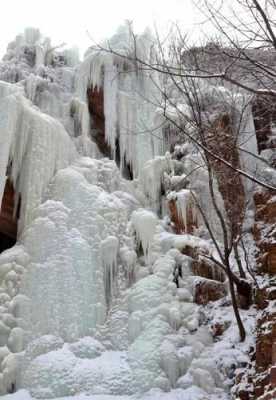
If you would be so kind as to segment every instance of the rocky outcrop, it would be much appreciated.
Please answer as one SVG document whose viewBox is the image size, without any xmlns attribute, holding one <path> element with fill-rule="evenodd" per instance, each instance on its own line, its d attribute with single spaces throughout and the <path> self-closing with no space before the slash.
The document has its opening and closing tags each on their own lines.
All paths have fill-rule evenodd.
<svg viewBox="0 0 276 400">
<path fill-rule="evenodd" d="M 101 153 L 105 156 L 109 158 L 114 159 L 118 167 L 121 167 L 121 170 L 123 177 L 129 180 L 133 179 L 133 173 L 131 165 L 125 161 L 123 166 L 120 165 L 121 161 L 120 147 L 118 137 L 116 140 L 115 147 L 116 147 L 114 152 L 112 152 L 111 147 L 107 142 L 105 132 L 105 126 L 104 103 L 104 93 L 103 88 L 94 87 L 96 88 L 88 88 L 87 92 L 87 96 L 89 112 L 91 116 L 91 136 L 92 140 L 96 143 Z"/>
<path fill-rule="evenodd" d="M 191 265 L 192 271 L 194 275 L 203 277 L 205 278 L 214 280 L 220 282 L 224 282 L 226 277 L 225 278 L 225 273 L 213 262 L 204 257 L 199 255 L 193 261 Z"/>
<path fill-rule="evenodd" d="M 10 247 L 15 243 L 17 235 L 17 222 L 19 215 L 19 206 L 17 212 L 15 209 L 15 194 L 13 186 L 10 180 L 7 180 L 4 191 L 1 208 L 0 217 L 0 252 Z"/>
<path fill-rule="evenodd" d="M 198 279 L 195 284 L 194 289 L 194 299 L 195 303 L 202 305 L 206 305 L 207 304 L 211 301 L 215 301 L 220 299 L 226 296 L 227 292 L 225 286 L 222 282 L 219 282 L 212 280 L 204 278 L 198 278 Z"/>
<path fill-rule="evenodd" d="M 223 198 L 225 211 L 227 216 L 229 230 L 234 238 L 239 236 L 244 218 L 245 206 L 245 195 L 244 188 L 241 176 L 239 173 L 234 171 L 225 164 L 211 156 L 208 156 L 208 160 L 217 180 L 219 190 Z M 226 161 L 236 168 L 240 168 L 240 161 L 239 152 L 237 146 L 237 139 L 233 127 L 233 123 L 229 114 L 222 114 L 213 124 L 212 129 L 209 130 L 207 137 L 207 147 L 212 153 L 218 155 Z"/>
<path fill-rule="evenodd" d="M 195 276 L 199 276 L 206 279 L 221 282 L 225 282 L 226 278 L 224 271 L 216 264 L 211 260 L 207 258 L 211 256 L 206 249 L 202 248 L 195 244 L 194 246 L 190 245 L 186 245 L 182 248 L 181 253 L 191 258 L 191 271 Z"/>
<path fill-rule="evenodd" d="M 276 105 L 275 100 L 268 96 L 257 95 L 254 99 L 252 105 L 252 110 L 256 134 L 258 149 L 259 153 L 263 150 L 271 148 L 276 148 L 276 136 L 273 136 L 272 124 L 276 122 Z"/>
<path fill-rule="evenodd" d="M 111 155 L 111 151 L 110 147 L 107 143 L 105 137 L 105 127 L 104 104 L 104 96 L 103 89 L 95 87 L 96 88 L 88 88 L 87 92 L 88 106 L 90 114 L 92 118 L 92 125 L 91 129 L 93 142 L 94 140 L 98 146 L 101 153 L 108 157 L 112 156 Z"/>
<path fill-rule="evenodd" d="M 177 200 L 175 199 L 170 199 L 168 202 L 168 206 L 173 229 L 176 234 L 181 234 L 185 233 L 189 234 L 193 234 L 194 232 L 198 227 L 198 221 L 196 217 L 197 211 L 195 205 L 190 204 L 187 208 L 186 217 L 186 221 L 184 221 L 181 215 L 178 210 L 177 204 Z"/>
<path fill-rule="evenodd" d="M 256 209 L 255 223 L 253 231 L 254 237 L 259 251 L 257 255 L 257 261 L 260 273 L 268 273 L 272 275 L 276 274 L 276 196 L 267 191 L 258 191 L 254 196 L 254 198 Z"/>
<path fill-rule="evenodd" d="M 276 389 L 276 278 L 276 196 L 267 191 L 258 191 L 254 196 L 256 211 L 255 218 L 256 222 L 254 226 L 253 232 L 257 247 L 258 247 L 257 260 L 258 271 L 262 278 L 262 287 L 256 289 L 255 302 L 259 312 L 257 323 L 256 336 L 255 371 L 253 378 L 254 394 L 253 399 L 268 400 L 275 399 Z"/>
<path fill-rule="evenodd" d="M 194 275 L 199 277 L 195 280 L 194 289 L 194 302 L 201 305 L 205 305 L 212 301 L 219 300 L 227 295 L 227 291 L 225 283 L 226 278 L 224 272 L 212 261 L 207 258 L 209 256 L 206 250 L 198 246 L 187 245 L 182 248 L 182 253 L 191 258 L 191 270 Z"/>
</svg>

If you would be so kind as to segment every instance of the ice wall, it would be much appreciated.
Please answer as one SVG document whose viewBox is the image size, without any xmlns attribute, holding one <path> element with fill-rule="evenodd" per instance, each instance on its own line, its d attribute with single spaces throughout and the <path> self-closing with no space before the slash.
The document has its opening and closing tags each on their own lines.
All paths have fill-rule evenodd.
<svg viewBox="0 0 276 400">
<path fill-rule="evenodd" d="M 97 90 L 103 87 L 104 95 L 105 135 L 106 141 L 110 146 L 114 157 L 116 146 L 116 139 L 119 139 L 121 163 L 122 169 L 125 163 L 130 165 L 136 178 L 146 161 L 163 152 L 163 135 L 157 111 L 161 103 L 161 93 L 158 88 L 161 84 L 159 76 L 155 72 L 143 70 L 132 57 L 136 55 L 139 59 L 151 63 L 154 59 L 154 40 L 148 31 L 137 37 L 135 43 L 129 26 L 125 25 L 119 29 L 116 35 L 102 45 L 107 50 L 90 49 L 77 74 L 76 94 L 82 101 L 86 101 L 88 87 Z"/>
<path fill-rule="evenodd" d="M 1 142 L 0 155 L 0 193 L 2 197 L 6 179 L 7 169 L 8 165 L 10 170 L 9 175 L 15 187 L 17 195 L 21 195 L 20 232 L 29 223 L 32 218 L 32 214 L 36 206 L 40 204 L 43 195 L 50 181 L 57 171 L 71 163 L 76 156 L 76 152 L 75 148 L 63 126 L 58 121 L 34 108 L 30 102 L 23 96 L 21 90 L 14 94 L 16 86 L 0 82 L 1 91 L 0 106 L 0 113 L 5 117 L 1 119 L 0 130 L 0 138 Z"/>
<path fill-rule="evenodd" d="M 163 142 L 156 118 L 160 98 L 154 84 L 159 78 L 138 68 L 132 61 L 104 51 L 90 51 L 77 74 L 77 88 L 74 100 L 72 85 L 74 74 L 71 64 L 54 70 L 48 63 L 60 64 L 61 58 L 48 60 L 49 41 L 42 43 L 38 31 L 29 30 L 10 47 L 7 72 L 16 53 L 25 62 L 23 81 L 18 84 L 0 83 L 0 113 L 5 116 L 0 122 L 0 195 L 4 188 L 7 165 L 17 192 L 21 194 L 20 244 L 0 255 L 0 394 L 26 388 L 29 394 L 21 391 L 5 399 L 15 399 L 24 395 L 42 399 L 69 396 L 76 399 L 86 396 L 96 399 L 110 398 L 164 400 L 186 399 L 199 400 L 229 400 L 224 380 L 232 365 L 245 361 L 234 347 L 239 338 L 232 331 L 221 345 L 213 342 L 207 321 L 199 306 L 193 303 L 193 292 L 197 278 L 190 271 L 191 258 L 181 254 L 186 246 L 206 248 L 211 255 L 213 251 L 209 241 L 186 235 L 177 236 L 167 231 L 166 221 L 160 221 L 155 212 L 143 208 L 138 198 L 153 210 L 159 209 L 163 190 L 192 176 L 193 188 L 213 225 L 218 224 L 212 214 L 206 171 L 200 156 L 194 149 L 183 160 L 183 170 L 169 154 L 159 157 L 163 150 Z M 114 154 L 117 139 L 121 150 L 121 163 L 130 163 L 138 180 L 125 182 L 113 160 L 95 159 L 89 136 L 90 124 L 86 95 L 88 87 L 104 89 L 105 137 Z M 133 55 L 134 44 L 128 30 L 124 27 L 109 41 L 110 47 L 127 56 Z M 135 51 L 140 59 L 150 60 L 154 57 L 151 36 L 147 33 L 137 38 Z M 181 187 L 177 207 L 184 221 L 191 202 L 188 192 Z M 230 308 L 224 304 L 223 313 L 233 320 Z M 181 272 L 177 286 L 174 280 L 176 269 Z M 12 72 L 13 81 L 22 79 Z M 27 46 L 27 57 L 20 50 Z M 75 143 L 80 153 L 89 157 L 78 156 Z"/>
</svg>

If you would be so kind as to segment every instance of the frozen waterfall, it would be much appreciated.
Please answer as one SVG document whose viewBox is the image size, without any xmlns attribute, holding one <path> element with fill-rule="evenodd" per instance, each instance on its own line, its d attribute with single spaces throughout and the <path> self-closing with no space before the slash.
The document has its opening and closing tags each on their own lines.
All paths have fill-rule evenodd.
<svg viewBox="0 0 276 400">
<path fill-rule="evenodd" d="M 133 63 L 104 51 L 89 50 L 83 63 L 75 67 L 78 61 L 74 50 L 49 52 L 50 42 L 36 30 L 28 29 L 11 44 L 0 68 L 0 202 L 1 203 L 7 179 L 12 182 L 20 208 L 19 228 L 16 245 L 0 254 L 0 390 L 3 400 L 59 399 L 72 400 L 229 400 L 227 377 L 233 363 L 243 362 L 242 352 L 233 347 L 239 340 L 234 327 L 223 342 L 214 342 L 201 308 L 193 302 L 194 290 L 198 278 L 191 272 L 191 257 L 183 254 L 183 248 L 205 247 L 211 254 L 214 250 L 209 241 L 189 235 L 175 235 L 165 219 L 160 220 L 158 214 L 165 179 L 179 181 L 185 176 L 178 163 L 165 152 L 158 110 L 161 98 L 152 81 L 161 79 L 158 75 L 133 69 Z M 111 159 L 104 157 L 92 139 L 92 120 L 87 97 L 88 88 L 104 91 L 105 141 L 111 149 Z M 115 50 L 126 55 L 132 54 L 134 45 L 127 27 L 121 27 L 110 43 Z M 154 56 L 151 34 L 147 32 L 137 37 L 136 49 L 140 57 L 150 61 Z M 177 199 L 177 211 L 186 223 L 188 210 L 192 202 L 190 192 L 183 189 Z M 121 164 L 131 164 L 134 180 L 125 180 L 113 159 L 119 142 Z M 225 305 L 223 318 L 232 319 L 230 307 Z M 199 172 L 198 182 L 203 185 L 206 176 Z M 179 273 L 177 284 L 174 277 L 176 269 Z"/>
</svg>

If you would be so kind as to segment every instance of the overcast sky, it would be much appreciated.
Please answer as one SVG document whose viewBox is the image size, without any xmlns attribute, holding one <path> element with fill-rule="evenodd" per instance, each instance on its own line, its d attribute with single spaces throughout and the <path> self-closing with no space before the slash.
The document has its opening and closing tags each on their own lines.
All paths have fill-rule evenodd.
<svg viewBox="0 0 276 400">
<path fill-rule="evenodd" d="M 1 0 L 0 49 L 0 58 L 4 55 L 8 43 L 14 39 L 17 34 L 23 32 L 25 27 L 38 27 L 44 35 L 51 37 L 53 45 L 59 44 L 64 42 L 71 46 L 77 44 L 82 54 L 87 48 L 91 42 L 86 32 L 88 31 L 93 38 L 98 41 L 113 34 L 117 27 L 126 19 L 134 20 L 135 31 L 141 31 L 144 27 L 154 23 L 163 28 L 166 23 L 178 20 L 190 31 L 198 16 L 197 10 L 192 4 L 192 0 L 78 0 Z"/>
</svg>

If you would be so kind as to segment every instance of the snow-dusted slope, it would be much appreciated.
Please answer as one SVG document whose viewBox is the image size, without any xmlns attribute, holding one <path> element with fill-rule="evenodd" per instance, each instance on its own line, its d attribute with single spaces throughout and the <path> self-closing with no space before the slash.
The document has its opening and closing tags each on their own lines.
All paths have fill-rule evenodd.
<svg viewBox="0 0 276 400">
<path fill-rule="evenodd" d="M 34 220 L 24 232 L 20 244 L 0 256 L 1 269 L 3 276 L 3 311 L 5 316 L 1 329 L 2 340 L 7 337 L 7 347 L 2 364 L 2 390 L 9 390 L 14 383 L 17 389 L 25 388 L 36 398 L 54 398 L 81 393 L 91 394 L 130 395 L 139 395 L 153 388 L 166 391 L 176 388 L 171 394 L 196 399 L 228 398 L 224 394 L 224 376 L 217 368 L 216 359 L 211 360 L 212 339 L 207 326 L 200 326 L 199 307 L 193 303 L 192 289 L 195 278 L 190 274 L 189 258 L 172 248 L 184 246 L 187 242 L 186 235 L 174 242 L 175 235 L 165 233 L 152 212 L 139 209 L 133 212 L 139 205 L 133 197 L 120 191 L 120 179 L 117 168 L 113 162 L 81 158 L 70 167 L 59 171 L 51 184 L 47 199 L 35 212 Z M 134 231 L 138 234 L 148 255 L 144 265 L 141 257 L 135 265 L 135 283 L 128 287 L 127 272 L 131 259 L 118 257 L 118 267 L 108 283 L 104 274 L 105 268 L 112 268 L 112 259 L 120 249 L 108 244 L 108 238 L 116 237 L 120 248 L 135 252 Z M 181 265 L 182 275 L 179 290 L 172 281 L 175 265 Z M 132 226 L 126 227 L 132 212 Z"/>
</svg>

